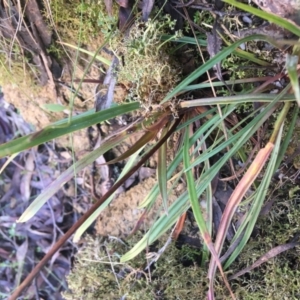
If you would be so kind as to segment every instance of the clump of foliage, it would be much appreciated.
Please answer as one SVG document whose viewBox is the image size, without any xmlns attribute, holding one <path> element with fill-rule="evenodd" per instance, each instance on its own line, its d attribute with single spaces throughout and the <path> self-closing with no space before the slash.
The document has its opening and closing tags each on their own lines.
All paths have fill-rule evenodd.
<svg viewBox="0 0 300 300">
<path fill-rule="evenodd" d="M 238 299 L 245 299 L 249 300 L 262 299 L 274 300 L 287 299 L 298 299 L 300 296 L 299 264 L 300 266 L 299 253 L 299 246 L 297 246 L 283 253 L 250 272 L 235 280 L 232 285 Z M 299 200 L 297 198 L 291 199 L 284 199 L 286 196 L 286 190 L 289 189 L 289 185 L 285 185 L 281 195 L 278 196 L 278 200 L 274 203 L 274 207 L 271 211 L 268 217 L 261 218 L 258 222 L 256 227 L 255 234 L 249 241 L 237 261 L 233 264 L 233 268 L 239 270 L 250 265 L 260 257 L 273 248 L 279 245 L 287 243 L 295 236 L 299 234 L 300 220 Z"/>
<path fill-rule="evenodd" d="M 72 299 L 73 295 L 91 299 L 95 299 L 100 297 L 115 298 L 126 295 L 127 299 L 153 299 L 160 296 L 164 299 L 205 299 L 207 288 L 207 270 L 199 265 L 199 257 L 201 257 L 201 250 L 185 245 L 180 249 L 173 243 L 169 246 L 166 253 L 162 255 L 150 272 L 144 270 L 148 261 L 140 254 L 133 260 L 127 263 L 120 263 L 120 258 L 139 238 L 140 233 L 127 241 L 127 245 L 121 241 L 114 239 L 108 240 L 102 237 L 85 236 L 85 245 L 76 256 L 76 260 L 73 270 L 68 278 L 70 291 L 65 294 L 66 299 Z M 231 285 L 237 299 L 255 300 L 260 299 L 274 300 L 289 299 L 298 299 L 300 295 L 299 248 L 295 248 L 276 257 L 248 273 L 233 281 Z M 300 208 L 297 199 L 290 199 L 279 203 L 271 211 L 270 216 L 262 218 L 257 222 L 256 235 L 251 238 L 239 258 L 232 266 L 230 273 L 234 273 L 256 261 L 260 256 L 279 244 L 287 243 L 291 236 L 295 235 L 300 225 Z M 229 299 L 228 290 L 217 280 L 216 285 L 216 299 Z M 162 246 L 163 239 L 155 246 L 155 250 Z"/>
<path fill-rule="evenodd" d="M 131 28 L 128 36 L 120 45 L 117 50 L 119 55 L 124 55 L 125 61 L 124 65 L 121 65 L 118 73 L 118 77 L 121 82 L 128 82 L 130 86 L 130 93 L 129 97 L 133 100 L 136 100 L 147 106 L 161 102 L 164 97 L 178 82 L 180 78 L 180 68 L 168 53 L 169 47 L 168 42 L 179 37 L 180 33 L 178 32 L 167 41 L 162 41 L 161 36 L 171 30 L 174 30 L 175 22 L 170 20 L 170 16 L 167 15 L 161 18 L 144 22 L 136 22 Z"/>
<path fill-rule="evenodd" d="M 117 56 L 123 55 L 127 60 L 133 61 L 133 65 L 129 68 L 130 63 L 125 61 L 125 67 L 121 66 L 118 78 L 126 80 L 131 76 L 129 86 L 133 99 L 139 101 L 123 102 L 102 111 L 85 113 L 56 123 L 39 132 L 12 142 L 8 145 L 0 145 L 0 155 L 10 155 L 57 137 L 116 117 L 128 113 L 140 113 L 145 105 L 157 104 L 162 110 L 150 111 L 150 116 L 141 117 L 137 121 L 103 141 L 100 146 L 75 163 L 44 190 L 27 209 L 20 218 L 18 222 L 25 222 L 32 218 L 48 199 L 78 172 L 94 162 L 97 158 L 135 134 L 141 134 L 141 138 L 118 160 L 131 156 L 123 171 L 120 178 L 104 196 L 98 200 L 78 223 L 72 227 L 60 241 L 64 244 L 81 224 L 83 226 L 75 233 L 76 239 L 111 202 L 116 189 L 157 151 L 159 156 L 157 169 L 158 181 L 141 205 L 150 209 L 161 192 L 166 213 L 158 218 L 153 225 L 134 246 L 121 257 L 123 250 L 111 250 L 105 246 L 99 257 L 107 256 L 111 271 L 113 262 L 113 272 L 103 269 L 105 265 L 102 259 L 101 274 L 97 270 L 87 278 L 92 278 L 91 282 L 82 279 L 76 283 L 85 290 L 89 286 L 87 293 L 92 293 L 93 298 L 109 298 L 117 293 L 123 295 L 134 292 L 134 288 L 140 284 L 137 296 L 131 299 L 145 299 L 145 295 L 156 295 L 162 290 L 166 299 L 174 297 L 167 292 L 183 293 L 182 298 L 205 299 L 207 276 L 209 280 L 208 298 L 213 299 L 228 299 L 228 291 L 215 281 L 217 268 L 221 271 L 223 281 L 227 282 L 219 260 L 225 246 L 225 238 L 237 206 L 246 198 L 246 192 L 252 185 L 255 190 L 252 195 L 251 204 L 234 236 L 235 240 L 241 238 L 238 245 L 233 245 L 235 249 L 225 263 L 224 268 L 231 266 L 250 239 L 274 173 L 283 156 L 298 114 L 298 107 L 294 108 L 291 125 L 282 144 L 282 136 L 284 121 L 291 107 L 291 101 L 295 101 L 295 95 L 290 95 L 291 85 L 283 89 L 278 95 L 266 94 L 243 94 L 226 97 L 213 97 L 190 100 L 186 92 L 200 89 L 199 85 L 190 85 L 216 65 L 231 54 L 243 43 L 253 40 L 272 41 L 268 36 L 258 35 L 246 37 L 226 47 L 209 60 L 205 62 L 174 87 L 177 76 L 165 61 L 158 68 L 162 74 L 156 74 L 152 68 L 161 60 L 163 44 L 156 35 L 161 28 L 160 24 L 153 21 L 150 25 L 140 23 L 132 29 L 133 39 L 124 35 L 124 48 L 114 50 Z M 144 261 L 133 267 L 126 263 L 133 258 L 137 261 L 141 252 L 163 236 L 191 206 L 205 246 L 202 250 L 202 266 L 207 263 L 210 255 L 211 262 L 207 274 L 205 268 L 193 276 L 183 272 L 184 268 L 173 260 L 170 249 L 165 262 L 161 259 L 152 273 L 151 281 L 156 284 L 155 288 L 148 290 L 147 279 L 140 283 L 136 283 L 139 276 L 147 278 L 143 271 L 145 266 Z M 221 219 L 218 231 L 213 233 L 213 182 L 225 164 L 238 154 L 246 164 L 247 156 L 244 146 L 266 122 L 279 106 L 280 110 L 269 141 L 265 141 L 245 173 L 229 198 Z M 260 112 L 252 112 L 244 119 L 228 124 L 224 121 L 244 102 L 269 102 Z M 184 181 L 187 187 L 172 204 L 168 206 L 168 182 L 172 178 Z M 173 160 L 167 164 L 168 139 L 176 131 L 180 132 L 182 139 Z M 295 57 L 289 57 L 290 64 L 287 70 L 296 91 L 298 81 Z M 99 291 L 93 290 L 99 276 L 103 277 L 104 272 L 110 280 L 102 285 L 107 289 Z M 208 42 L 201 39 L 182 38 L 176 42 L 196 44 L 206 46 Z M 127 274 L 139 274 L 129 284 L 130 288 L 122 286 L 122 277 L 127 278 Z M 171 108 L 175 97 L 184 97 L 178 104 L 175 117 Z M 206 214 L 201 210 L 199 199 L 202 195 L 206 196 Z M 148 151 L 142 151 L 149 141 L 155 141 L 154 146 Z M 151 49 L 157 57 L 149 65 L 148 56 L 152 55 Z M 210 163 L 219 153 L 225 153 L 212 164 Z M 163 76 L 168 76 L 172 78 L 170 86 Z M 92 266 L 87 268 L 94 269 L 95 260 L 92 255 Z M 221 135 L 213 136 L 215 131 L 223 131 Z M 139 69 L 137 61 L 143 64 L 143 70 Z M 158 274 L 160 262 L 164 271 Z M 112 253 L 116 253 L 116 260 L 112 259 Z M 149 78 L 145 77 L 145 68 L 148 73 Z M 299 89 L 296 98 L 300 101 Z M 263 170 L 264 176 L 258 177 Z M 82 273 L 87 276 L 86 268 Z M 165 284 L 162 278 L 168 278 Z M 121 269 L 119 261 L 123 264 Z M 155 49 L 151 48 L 154 43 Z"/>
<path fill-rule="evenodd" d="M 45 14 L 49 24 L 57 33 L 63 37 L 64 41 L 70 40 L 74 42 L 78 40 L 83 43 L 91 42 L 91 38 L 99 37 L 99 33 L 106 37 L 114 31 L 117 20 L 116 14 L 109 16 L 107 13 L 105 5 L 103 1 L 86 3 L 81 1 L 76 1 L 68 2 L 60 0 L 50 2 L 51 14 L 52 16 Z M 116 8 L 113 12 L 117 12 Z M 51 21 L 52 18 L 53 24 Z"/>
</svg>

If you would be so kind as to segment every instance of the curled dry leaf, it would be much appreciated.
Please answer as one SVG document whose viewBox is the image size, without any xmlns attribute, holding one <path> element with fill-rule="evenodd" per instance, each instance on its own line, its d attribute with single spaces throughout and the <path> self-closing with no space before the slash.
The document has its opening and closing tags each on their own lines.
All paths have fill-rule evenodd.
<svg viewBox="0 0 300 300">
<path fill-rule="evenodd" d="M 19 154 L 4 168 L 1 175 L 4 180 L 4 184 L 0 185 L 0 203 L 1 207 L 0 214 L 1 233 L 0 238 L 0 262 L 6 261 L 1 269 L 0 284 L 0 294 L 6 299 L 37 263 L 37 258 L 41 257 L 62 234 L 62 230 L 67 229 L 72 225 L 74 217 L 71 210 L 65 215 L 66 208 L 70 209 L 69 203 L 70 199 L 66 198 L 62 192 L 50 199 L 35 216 L 33 220 L 23 224 L 15 224 L 17 220 L 36 195 L 40 193 L 63 169 L 67 168 L 69 163 L 61 162 L 58 155 L 52 155 L 56 150 L 54 144 L 50 143 Z M 66 249 L 58 254 L 51 263 L 47 265 L 49 272 L 40 273 L 33 284 L 28 287 L 27 291 L 21 296 L 28 299 L 34 299 L 38 293 L 44 293 L 45 297 L 51 299 L 62 299 L 60 292 L 66 288 L 65 278 L 71 267 L 71 257 L 75 249 L 68 245 Z M 17 136 L 30 133 L 30 126 L 21 117 L 12 106 L 5 102 L 3 95 L 0 95 L 0 142 L 4 143 Z M 0 168 L 7 162 L 3 157 L 0 161 Z M 57 265 L 61 266 L 60 271 L 56 272 Z M 55 298 L 51 297 L 55 294 Z"/>
<path fill-rule="evenodd" d="M 21 194 L 26 202 L 29 200 L 31 193 L 31 189 L 30 185 L 33 174 L 34 168 L 35 170 L 34 157 L 32 151 L 30 151 L 26 157 L 25 164 L 25 168 L 23 172 L 24 174 L 22 175 L 20 187 Z"/>
<path fill-rule="evenodd" d="M 275 14 L 279 16 L 284 17 L 299 24 L 300 19 L 299 15 L 300 7 L 300 2 L 297 0 L 253 0 L 254 3 L 258 5 L 261 9 L 267 12 Z"/>
<path fill-rule="evenodd" d="M 244 274 L 249 272 L 255 268 L 256 268 L 267 261 L 283 252 L 291 249 L 298 245 L 299 245 L 299 241 L 294 241 L 289 243 L 278 246 L 273 248 L 265 254 L 258 259 L 255 263 L 248 267 L 238 272 L 230 277 L 229 276 L 229 280 L 232 280 L 243 275 Z M 296 239 L 295 237 L 294 240 Z"/>
<path fill-rule="evenodd" d="M 104 1 L 106 8 L 107 11 L 109 16 L 112 16 L 112 0 L 104 0 Z"/>
<path fill-rule="evenodd" d="M 154 0 L 143 0 L 142 3 L 142 20 L 146 22 L 147 21 L 148 21 L 149 16 L 153 8 L 154 2 Z"/>
</svg>

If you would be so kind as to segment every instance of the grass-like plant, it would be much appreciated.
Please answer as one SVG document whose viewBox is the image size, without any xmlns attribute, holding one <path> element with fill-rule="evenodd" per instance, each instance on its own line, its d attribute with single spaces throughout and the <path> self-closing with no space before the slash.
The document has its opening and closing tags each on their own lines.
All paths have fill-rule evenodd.
<svg viewBox="0 0 300 300">
<path fill-rule="evenodd" d="M 132 95 L 136 95 L 135 101 L 120 103 L 116 106 L 98 112 L 92 111 L 52 124 L 42 130 L 0 146 L 0 157 L 9 156 L 58 137 L 95 124 L 129 113 L 139 116 L 138 121 L 104 140 L 99 148 L 95 149 L 64 172 L 39 195 L 21 216 L 18 222 L 25 222 L 32 218 L 48 199 L 75 175 L 102 155 L 135 134 L 144 133 L 140 140 L 117 159 L 121 160 L 131 157 L 115 185 L 93 205 L 89 211 L 77 222 L 41 261 L 10 298 L 15 299 L 20 291 L 32 280 L 37 272 L 61 245 L 74 233 L 76 241 L 87 228 L 111 201 L 114 193 L 120 185 L 158 150 L 157 182 L 141 205 L 147 209 L 153 205 L 158 195 L 162 195 L 164 213 L 158 218 L 150 229 L 136 245 L 121 258 L 122 263 L 132 259 L 160 237 L 174 225 L 181 216 L 191 207 L 203 239 L 203 265 L 210 259 L 209 272 L 210 287 L 208 293 L 209 299 L 214 299 L 213 285 L 216 271 L 218 267 L 229 290 L 231 289 L 222 270 L 230 267 L 247 243 L 255 224 L 267 193 L 273 175 L 282 159 L 293 131 L 298 113 L 298 106 L 292 104 L 299 100 L 298 75 L 295 55 L 287 58 L 287 68 L 291 81 L 278 95 L 258 93 L 196 99 L 186 99 L 185 92 L 200 89 L 205 85 L 190 85 L 197 79 L 208 71 L 215 65 L 233 53 L 249 59 L 252 55 L 239 51 L 239 45 L 254 40 L 259 40 L 278 45 L 279 43 L 264 35 L 254 35 L 241 39 L 226 47 L 212 58 L 207 61 L 176 85 L 177 77 L 173 77 L 172 87 L 163 82 L 163 78 L 146 78 L 137 73 L 141 71 L 136 65 L 137 72 L 132 80 Z M 265 146 L 257 152 L 256 156 L 236 187 L 225 209 L 218 232 L 213 233 L 213 204 L 212 181 L 219 174 L 222 167 L 234 157 L 238 157 L 246 164 L 247 157 L 246 145 L 271 115 L 277 117 L 269 140 L 265 141 Z M 245 201 L 246 193 L 251 186 L 255 189 L 251 197 L 251 204 L 243 221 L 230 244 L 232 251 L 222 263 L 220 259 L 224 245 L 226 234 L 234 213 L 241 202 Z M 231 0 L 227 2 L 282 26 L 300 37 L 300 30 L 295 24 Z M 229 126 L 225 119 L 242 104 L 260 102 L 266 103 L 262 109 L 253 111 L 241 121 Z M 187 188 L 174 203 L 168 206 L 168 181 L 182 178 L 187 184 Z M 168 140 L 176 131 L 182 135 L 182 142 L 172 159 L 168 159 Z M 131 45 L 132 54 L 148 57 L 145 45 L 136 44 L 140 40 L 145 42 L 146 37 L 145 32 L 150 29 L 146 25 L 144 34 L 136 33 L 137 40 L 135 45 Z M 206 45 L 205 37 L 183 37 L 175 39 L 175 43 Z M 200 195 L 205 195 L 206 203 L 205 211 L 200 207 L 199 200 Z M 288 112 L 292 119 L 283 135 L 283 127 Z M 161 72 L 166 76 L 170 76 L 167 65 L 162 65 Z M 153 145 L 145 152 L 141 151 L 151 140 Z M 195 178 L 195 168 L 201 166 L 201 173 Z M 214 164 L 209 161 L 217 154 L 221 154 Z M 195 122 L 202 125 L 195 131 L 192 129 Z M 256 179 L 263 169 L 264 175 L 260 180 Z M 223 85 L 221 82 L 211 83 L 211 86 Z M 165 55 L 158 51 L 156 55 Z M 159 48 L 164 42 L 160 40 Z M 155 93 L 151 93 L 155 85 Z"/>
</svg>

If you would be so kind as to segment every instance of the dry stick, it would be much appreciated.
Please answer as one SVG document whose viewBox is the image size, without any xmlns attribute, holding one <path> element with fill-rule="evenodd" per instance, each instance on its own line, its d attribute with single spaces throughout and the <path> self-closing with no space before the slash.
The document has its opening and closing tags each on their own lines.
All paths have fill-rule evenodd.
<svg viewBox="0 0 300 300">
<path fill-rule="evenodd" d="M 181 115 L 175 122 L 168 132 L 142 159 L 120 180 L 105 194 L 83 215 L 66 233 L 61 239 L 57 241 L 55 245 L 52 248 L 34 268 L 31 272 L 20 285 L 13 293 L 8 300 L 16 300 L 20 295 L 23 290 L 28 286 L 38 273 L 41 269 L 47 262 L 61 247 L 81 225 L 88 219 L 101 204 L 119 188 L 122 184 L 144 164 L 159 148 L 162 144 L 166 142 L 171 135 L 179 124 L 183 116 Z"/>
</svg>

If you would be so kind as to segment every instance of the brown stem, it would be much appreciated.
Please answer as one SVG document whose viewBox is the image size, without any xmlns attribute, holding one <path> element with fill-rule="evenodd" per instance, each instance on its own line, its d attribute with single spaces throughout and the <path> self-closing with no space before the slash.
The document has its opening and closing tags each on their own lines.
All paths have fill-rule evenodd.
<svg viewBox="0 0 300 300">
<path fill-rule="evenodd" d="M 48 261 L 62 246 L 81 225 L 90 217 L 99 206 L 119 188 L 122 184 L 144 164 L 167 140 L 174 131 L 179 124 L 183 116 L 181 116 L 177 119 L 176 119 L 173 125 L 164 137 L 143 157 L 141 159 L 121 180 L 117 181 L 113 187 L 105 194 L 84 214 L 65 234 L 61 239 L 57 241 L 51 249 L 43 258 L 34 268 L 31 272 L 19 286 L 12 294 L 8 300 L 16 300 L 20 295 L 23 290 L 28 286 L 38 273 L 40 270 Z"/>
</svg>

